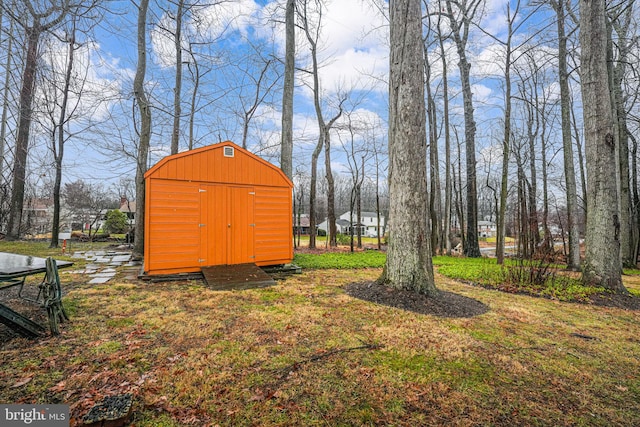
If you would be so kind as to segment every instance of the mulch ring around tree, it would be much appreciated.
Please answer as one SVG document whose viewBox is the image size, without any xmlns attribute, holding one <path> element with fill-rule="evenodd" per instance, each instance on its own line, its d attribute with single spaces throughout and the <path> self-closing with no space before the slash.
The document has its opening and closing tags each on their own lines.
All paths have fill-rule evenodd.
<svg viewBox="0 0 640 427">
<path fill-rule="evenodd" d="M 626 310 L 640 311 L 640 297 L 629 294 L 630 295 L 606 293 L 607 294 L 599 294 L 591 297 L 589 303 L 594 305 L 606 307 L 625 309 Z"/>
<path fill-rule="evenodd" d="M 371 302 L 412 312 L 446 318 L 468 318 L 483 314 L 489 311 L 489 307 L 477 300 L 447 291 L 438 290 L 437 296 L 430 297 L 411 291 L 393 288 L 373 282 L 349 283 L 345 288 L 345 292 L 352 297 Z"/>
</svg>

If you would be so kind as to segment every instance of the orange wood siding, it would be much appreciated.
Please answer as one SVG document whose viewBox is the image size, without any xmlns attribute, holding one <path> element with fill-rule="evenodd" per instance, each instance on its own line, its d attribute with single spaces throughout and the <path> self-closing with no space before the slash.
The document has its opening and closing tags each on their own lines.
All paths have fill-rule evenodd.
<svg viewBox="0 0 640 427">
<path fill-rule="evenodd" d="M 147 186 L 147 211 L 151 213 L 147 218 L 145 234 L 145 269 L 154 270 L 190 269 L 196 272 L 200 267 L 198 262 L 200 249 L 199 210 L 200 203 L 199 199 L 198 184 L 167 180 L 149 180 Z"/>
<path fill-rule="evenodd" d="M 145 255 L 145 273 L 152 275 L 200 271 L 201 266 L 254 262 L 261 266 L 289 263 L 293 258 L 292 215 L 292 184 L 280 169 L 230 142 L 226 142 L 167 157 L 146 172 Z M 234 157 L 224 157 L 224 147 L 234 147 Z"/>
<path fill-rule="evenodd" d="M 255 253 L 257 265 L 265 265 L 291 262 L 293 257 L 292 237 L 292 194 L 290 188 L 257 187 L 255 202 L 255 220 L 256 224 L 255 237 Z"/>
<path fill-rule="evenodd" d="M 214 183 L 224 183 L 232 185 L 257 185 L 281 187 L 291 185 L 280 169 L 259 158 L 231 143 L 223 143 L 177 154 L 164 159 L 148 171 L 145 176 L 152 176 L 156 178 L 174 179 L 186 181 L 198 181 Z M 224 157 L 223 146 L 231 146 L 235 149 L 234 157 Z"/>
</svg>

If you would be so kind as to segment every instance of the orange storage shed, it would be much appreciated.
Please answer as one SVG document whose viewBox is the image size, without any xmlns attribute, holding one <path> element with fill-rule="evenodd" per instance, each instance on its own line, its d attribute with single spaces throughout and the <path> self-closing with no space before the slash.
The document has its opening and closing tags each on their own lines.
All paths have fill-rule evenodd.
<svg viewBox="0 0 640 427">
<path fill-rule="evenodd" d="M 144 272 L 149 275 L 157 275 L 196 272 L 206 266 L 251 263 L 261 266 L 291 263 L 293 256 L 292 216 L 292 183 L 279 168 L 229 141 L 165 157 L 146 172 Z"/>
</svg>

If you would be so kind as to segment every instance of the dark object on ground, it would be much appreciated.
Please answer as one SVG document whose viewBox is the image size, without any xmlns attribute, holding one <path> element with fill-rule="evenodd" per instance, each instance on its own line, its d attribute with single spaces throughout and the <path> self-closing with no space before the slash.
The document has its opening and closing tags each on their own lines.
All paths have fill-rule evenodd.
<svg viewBox="0 0 640 427">
<path fill-rule="evenodd" d="M 89 411 L 83 418 L 83 422 L 85 426 L 98 427 L 117 427 L 127 425 L 131 414 L 132 404 L 132 395 L 128 393 L 123 395 L 109 396 L 105 397 L 102 402 L 92 407 Z"/>
<path fill-rule="evenodd" d="M 436 297 L 430 297 L 410 291 L 397 289 L 378 284 L 374 282 L 349 283 L 345 288 L 346 293 L 353 297 L 364 300 L 417 313 L 449 318 L 466 318 L 480 315 L 489 311 L 489 307 L 474 299 L 446 291 L 439 291 Z"/>
<path fill-rule="evenodd" d="M 253 263 L 246 263 L 248 264 L 222 265 L 203 267 L 201 268 L 206 283 L 209 288 L 216 290 L 237 290 L 257 288 L 271 286 L 276 284 L 274 279 Z"/>
</svg>

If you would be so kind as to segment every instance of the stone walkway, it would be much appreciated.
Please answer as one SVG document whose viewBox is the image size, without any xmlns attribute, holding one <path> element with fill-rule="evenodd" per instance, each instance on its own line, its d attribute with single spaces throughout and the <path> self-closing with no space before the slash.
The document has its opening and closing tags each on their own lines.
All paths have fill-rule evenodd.
<svg viewBox="0 0 640 427">
<path fill-rule="evenodd" d="M 96 251 L 82 251 L 74 252 L 72 256 L 74 258 L 84 259 L 90 261 L 83 270 L 76 270 L 72 273 L 86 274 L 91 277 L 90 284 L 100 284 L 108 282 L 116 275 L 118 267 L 124 267 L 124 271 L 128 279 L 133 279 L 137 278 L 141 263 L 136 261 L 131 260 L 131 252 L 127 251 L 109 251 L 100 250 Z"/>
</svg>

